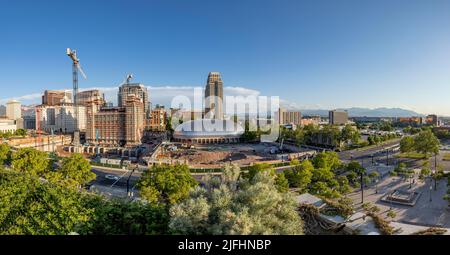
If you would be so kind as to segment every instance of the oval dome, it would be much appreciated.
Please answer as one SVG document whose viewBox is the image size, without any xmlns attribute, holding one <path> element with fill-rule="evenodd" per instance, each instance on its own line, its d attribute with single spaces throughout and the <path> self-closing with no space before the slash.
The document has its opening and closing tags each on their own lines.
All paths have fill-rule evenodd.
<svg viewBox="0 0 450 255">
<path fill-rule="evenodd" d="M 230 120 L 206 119 L 200 119 L 182 123 L 175 128 L 174 134 L 174 138 L 178 139 L 187 138 L 206 138 L 211 137 L 238 138 L 245 132 L 241 125 Z"/>
</svg>

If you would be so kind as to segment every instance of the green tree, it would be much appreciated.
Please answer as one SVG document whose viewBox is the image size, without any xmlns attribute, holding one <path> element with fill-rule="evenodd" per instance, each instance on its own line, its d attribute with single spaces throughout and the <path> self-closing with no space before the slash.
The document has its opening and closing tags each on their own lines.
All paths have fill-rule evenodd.
<svg viewBox="0 0 450 255">
<path fill-rule="evenodd" d="M 188 197 L 191 188 L 197 185 L 197 183 L 191 175 L 190 171 L 187 165 L 181 164 L 174 165 L 156 165 L 145 171 L 137 184 L 141 196 L 149 202 L 151 203 L 174 204 Z"/>
<path fill-rule="evenodd" d="M 247 167 L 248 171 L 245 175 L 244 173 L 244 177 L 250 180 L 258 173 L 261 172 L 268 172 L 272 175 L 275 175 L 275 171 L 272 165 L 271 165 L 267 163 L 257 163 Z"/>
<path fill-rule="evenodd" d="M 188 199 L 171 207 L 170 212 L 171 217 L 169 227 L 173 233 L 187 235 L 252 235 L 271 234 L 290 235 L 303 233 L 303 223 L 296 210 L 297 204 L 290 193 L 283 193 L 278 191 L 275 184 L 275 176 L 265 171 L 257 173 L 252 179 L 241 179 L 235 178 L 226 182 L 216 177 L 211 177 L 205 181 L 205 187 L 197 187 L 193 189 Z M 230 171 L 240 172 L 239 167 L 226 167 L 223 171 L 226 176 L 238 176 L 238 174 L 226 173 Z"/>
<path fill-rule="evenodd" d="M 36 176 L 21 173 L 13 171 L 0 170 L 0 234 L 15 235 L 66 235 L 76 230 L 77 227 L 88 222 L 93 210 L 85 207 L 83 201 L 82 194 L 66 188 L 43 181 Z"/>
<path fill-rule="evenodd" d="M 416 151 L 424 154 L 427 156 L 430 154 L 435 154 L 439 153 L 439 147 L 440 143 L 436 136 L 429 130 L 425 131 L 423 131 L 418 134 L 414 139 L 415 149 Z"/>
<path fill-rule="evenodd" d="M 289 183 L 284 173 L 282 171 L 281 173 L 277 173 L 275 181 L 275 184 L 279 192 L 288 192 L 289 190 Z"/>
<path fill-rule="evenodd" d="M 349 186 L 349 181 L 347 177 L 345 176 L 339 176 L 337 179 L 337 180 L 339 184 L 339 192 L 342 194 L 346 194 L 352 191 L 352 189 L 350 185 Z"/>
<path fill-rule="evenodd" d="M 57 171 L 51 173 L 58 176 L 57 178 L 61 181 L 66 181 L 67 184 L 76 186 L 85 185 L 91 181 L 96 179 L 96 175 L 91 170 L 91 166 L 88 160 L 87 160 L 80 154 L 76 153 L 68 157 L 63 159 L 61 168 Z"/>
<path fill-rule="evenodd" d="M 93 213 L 89 221 L 78 228 L 77 233 L 84 235 L 159 235 L 168 233 L 168 224 L 169 220 L 168 213 L 165 208 L 151 204 L 147 204 L 137 201 L 130 201 L 118 199 L 107 200 L 100 196 L 90 196 L 85 199 L 86 208 L 91 208 Z"/>
<path fill-rule="evenodd" d="M 400 144 L 400 151 L 404 153 L 409 152 L 411 152 L 415 150 L 415 145 L 414 138 L 410 136 L 405 136 L 405 137 L 401 139 Z"/>
<path fill-rule="evenodd" d="M 20 136 L 25 137 L 27 133 L 25 129 L 18 129 L 15 131 L 15 135 L 18 136 Z"/>
<path fill-rule="evenodd" d="M 359 162 L 355 161 L 350 161 L 346 166 L 346 170 L 352 172 L 353 172 L 358 175 L 365 172 L 365 169 L 363 168 Z"/>
<path fill-rule="evenodd" d="M 360 134 L 357 129 L 355 129 L 352 125 L 348 124 L 341 130 L 341 140 L 345 142 L 351 141 L 354 144 L 358 144 L 360 139 Z"/>
<path fill-rule="evenodd" d="M 6 164 L 10 162 L 11 158 L 11 151 L 10 147 L 6 144 L 0 144 L 0 166 Z"/>
<path fill-rule="evenodd" d="M 318 194 L 316 195 L 322 196 L 328 198 L 338 198 L 340 195 L 337 191 L 330 188 L 327 183 L 321 181 L 317 181 L 312 184 L 310 188 L 310 192 L 313 194 Z"/>
<path fill-rule="evenodd" d="M 14 170 L 34 175 L 42 176 L 43 175 L 51 170 L 51 163 L 48 157 L 47 153 L 39 151 L 35 149 L 31 148 L 22 148 L 13 154 L 12 159 L 12 166 Z"/>
<path fill-rule="evenodd" d="M 291 187 L 295 187 L 300 189 L 301 193 L 306 191 L 308 186 L 311 182 L 313 175 L 314 167 L 311 162 L 312 161 L 306 160 L 303 161 L 297 165 L 291 170 L 286 171 L 286 176 L 288 180 Z"/>
<path fill-rule="evenodd" d="M 333 151 L 325 151 L 327 152 L 322 152 L 317 155 L 312 161 L 315 168 L 325 168 L 330 170 L 333 171 L 339 168 L 342 164 L 337 153 Z"/>
</svg>

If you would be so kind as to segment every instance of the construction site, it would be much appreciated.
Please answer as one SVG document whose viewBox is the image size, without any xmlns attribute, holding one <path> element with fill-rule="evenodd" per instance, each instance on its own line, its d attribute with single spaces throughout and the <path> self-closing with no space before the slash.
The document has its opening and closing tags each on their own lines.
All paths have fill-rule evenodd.
<svg viewBox="0 0 450 255">
<path fill-rule="evenodd" d="M 163 143 L 154 153 L 153 158 L 155 162 L 172 163 L 182 163 L 187 164 L 192 168 L 221 168 L 226 163 L 234 163 L 240 166 L 248 166 L 257 163 L 268 163 L 273 164 L 282 162 L 297 158 L 306 158 L 314 156 L 315 151 L 307 150 L 292 146 L 284 146 L 281 150 L 279 144 L 273 143 L 249 143 L 227 144 L 196 144 L 194 145 L 178 143 Z"/>
</svg>

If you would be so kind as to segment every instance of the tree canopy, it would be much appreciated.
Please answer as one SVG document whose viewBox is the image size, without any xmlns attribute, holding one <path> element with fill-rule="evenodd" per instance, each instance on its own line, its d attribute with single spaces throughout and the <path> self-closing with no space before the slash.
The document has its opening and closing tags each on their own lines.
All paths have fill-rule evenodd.
<svg viewBox="0 0 450 255">
<path fill-rule="evenodd" d="M 205 182 L 205 187 L 197 187 L 192 190 L 188 199 L 171 207 L 170 212 L 171 219 L 169 225 L 172 232 L 176 234 L 208 234 L 221 235 L 228 234 L 253 235 L 264 234 L 303 234 L 303 223 L 296 210 L 296 203 L 289 193 L 283 193 L 278 191 L 275 184 L 275 176 L 265 171 L 258 172 L 250 179 L 238 178 L 240 169 L 236 166 L 226 166 L 223 172 L 229 178 L 221 179 L 214 177 L 209 177 Z"/>
<path fill-rule="evenodd" d="M 0 170 L 0 234 L 48 235 L 66 235 L 73 231 L 79 226 L 88 222 L 93 210 L 84 206 L 82 196 L 73 190 L 46 182 L 38 177 L 8 170 Z"/>
<path fill-rule="evenodd" d="M 12 159 L 12 166 L 14 170 L 37 176 L 41 176 L 47 172 L 51 169 L 51 162 L 48 158 L 47 153 L 31 148 L 22 148 L 13 154 Z"/>
<path fill-rule="evenodd" d="M 155 165 L 144 172 L 137 184 L 141 196 L 149 202 L 153 203 L 174 204 L 188 197 L 191 188 L 197 185 L 197 181 L 193 178 L 187 165 L 181 164 L 175 165 Z"/>
</svg>

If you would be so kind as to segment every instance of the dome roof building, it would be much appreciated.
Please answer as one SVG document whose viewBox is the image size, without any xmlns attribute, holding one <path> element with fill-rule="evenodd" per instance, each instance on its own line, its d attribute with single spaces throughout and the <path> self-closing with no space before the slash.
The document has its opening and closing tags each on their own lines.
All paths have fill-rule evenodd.
<svg viewBox="0 0 450 255">
<path fill-rule="evenodd" d="M 194 120 L 182 123 L 176 127 L 173 136 L 175 140 L 179 142 L 196 143 L 202 144 L 217 143 L 235 143 L 240 141 L 240 137 L 244 134 L 244 129 L 241 125 L 230 120 L 210 119 L 201 119 L 197 120 Z"/>
</svg>

